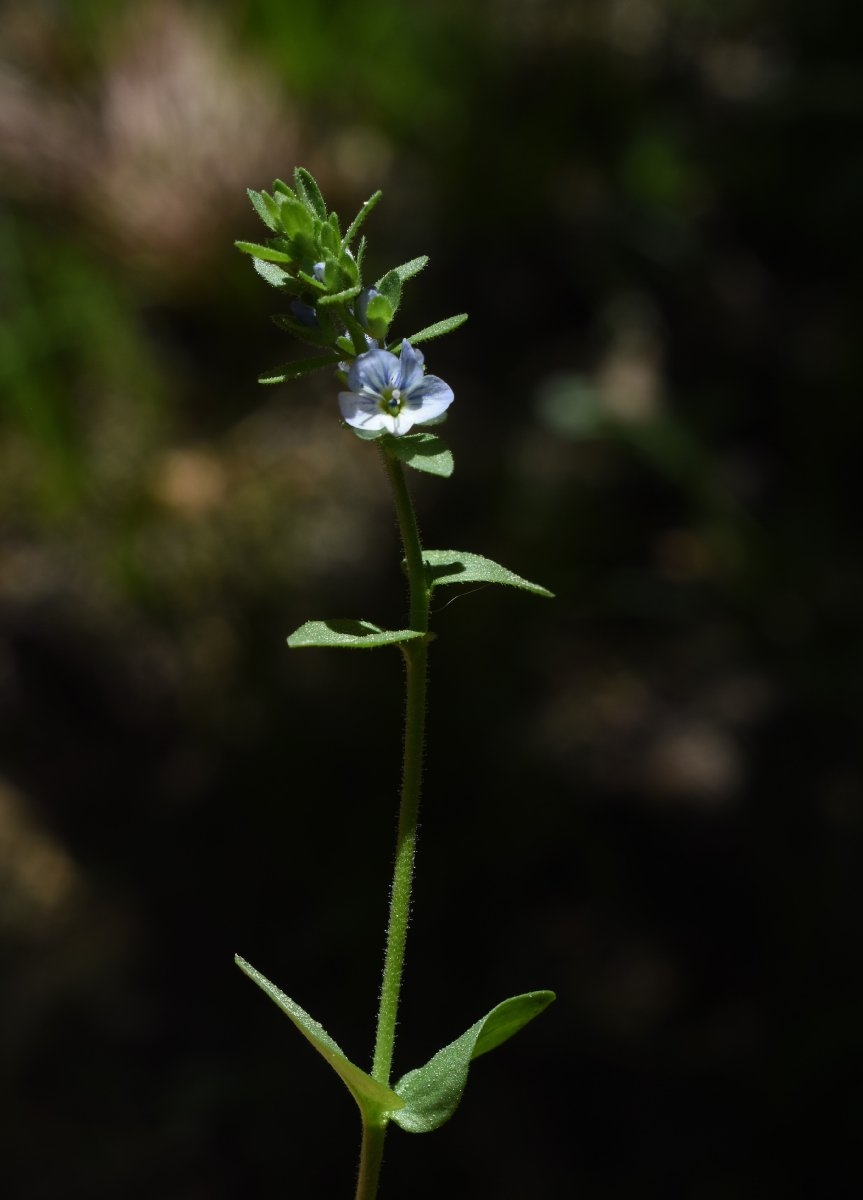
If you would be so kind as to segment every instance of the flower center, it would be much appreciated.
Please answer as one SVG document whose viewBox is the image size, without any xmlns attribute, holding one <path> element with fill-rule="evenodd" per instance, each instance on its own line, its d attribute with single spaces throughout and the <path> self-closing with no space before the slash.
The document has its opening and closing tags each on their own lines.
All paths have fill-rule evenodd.
<svg viewBox="0 0 863 1200">
<path fill-rule="evenodd" d="M 401 393 L 399 387 L 387 387 L 384 391 L 381 397 L 380 407 L 391 416 L 395 416 L 401 411 L 402 405 Z"/>
</svg>

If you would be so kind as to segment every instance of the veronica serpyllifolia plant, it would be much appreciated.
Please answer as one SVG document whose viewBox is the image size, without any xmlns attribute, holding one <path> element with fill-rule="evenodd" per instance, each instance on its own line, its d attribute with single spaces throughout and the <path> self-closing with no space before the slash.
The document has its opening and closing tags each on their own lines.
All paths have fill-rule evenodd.
<svg viewBox="0 0 863 1200">
<path fill-rule="evenodd" d="M 455 399 L 445 381 L 427 372 L 418 344 L 450 332 L 466 321 L 465 313 L 449 317 L 403 338 L 391 338 L 390 328 L 398 311 L 403 285 L 422 271 L 428 260 L 423 255 L 387 272 L 371 286 L 363 282 L 366 239 L 359 232 L 381 195 L 371 195 L 343 234 L 337 214 L 328 211 L 317 182 L 307 170 L 297 168 L 292 187 L 277 179 L 271 193 L 249 191 L 250 201 L 272 235 L 263 244 L 238 242 L 260 275 L 286 298 L 288 311 L 273 318 L 279 326 L 320 351 L 313 357 L 295 360 L 261 377 L 261 383 L 281 383 L 329 367 L 340 381 L 337 405 L 344 423 L 359 439 L 375 443 L 389 481 L 400 529 L 409 588 L 409 612 L 403 629 L 390 630 L 364 620 L 340 618 L 307 622 L 288 637 L 288 647 L 399 648 L 406 665 L 405 728 L 401 796 L 384 965 L 371 1070 L 367 1073 L 348 1058 L 319 1023 L 239 955 L 237 965 L 270 996 L 345 1083 L 360 1108 L 362 1139 L 355 1200 L 372 1200 L 377 1196 L 385 1133 L 391 1122 L 414 1134 L 433 1131 L 451 1117 L 461 1098 L 471 1061 L 507 1040 L 555 999 L 551 991 L 532 991 L 504 1000 L 422 1066 L 392 1082 L 392 1064 L 412 887 L 422 769 L 428 664 L 430 600 L 434 589 L 477 582 L 503 584 L 548 597 L 551 593 L 478 554 L 423 548 L 403 466 L 446 478 L 453 473 L 453 457 L 436 430 Z"/>
</svg>

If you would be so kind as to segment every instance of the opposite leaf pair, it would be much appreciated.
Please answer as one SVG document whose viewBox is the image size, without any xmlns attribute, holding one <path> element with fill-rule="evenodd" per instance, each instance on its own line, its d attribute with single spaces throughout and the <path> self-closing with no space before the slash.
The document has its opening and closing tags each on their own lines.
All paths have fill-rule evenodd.
<svg viewBox="0 0 863 1200">
<path fill-rule="evenodd" d="M 506 1041 L 544 1010 L 556 998 L 552 991 L 534 991 L 507 999 L 474 1024 L 460 1037 L 435 1054 L 423 1067 L 408 1072 L 391 1088 L 377 1081 L 350 1061 L 324 1028 L 290 998 L 241 957 L 237 956 L 235 962 L 279 1007 L 340 1077 L 356 1101 L 365 1126 L 381 1126 L 392 1121 L 408 1132 L 421 1133 L 436 1130 L 454 1114 L 463 1093 L 471 1061 Z"/>
</svg>

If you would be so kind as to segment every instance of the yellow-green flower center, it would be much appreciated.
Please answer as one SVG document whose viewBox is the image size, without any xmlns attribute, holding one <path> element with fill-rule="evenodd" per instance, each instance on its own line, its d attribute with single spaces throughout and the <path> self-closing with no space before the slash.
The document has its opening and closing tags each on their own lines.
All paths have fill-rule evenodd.
<svg viewBox="0 0 863 1200">
<path fill-rule="evenodd" d="M 382 395 L 379 406 L 381 410 L 393 416 L 397 415 L 401 410 L 403 404 L 399 387 L 386 387 Z"/>
</svg>

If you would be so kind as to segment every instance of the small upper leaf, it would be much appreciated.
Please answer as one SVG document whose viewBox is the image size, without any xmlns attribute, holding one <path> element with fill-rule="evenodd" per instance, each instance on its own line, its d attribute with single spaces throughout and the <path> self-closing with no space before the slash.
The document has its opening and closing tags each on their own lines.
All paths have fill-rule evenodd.
<svg viewBox="0 0 863 1200">
<path fill-rule="evenodd" d="M 443 1124 L 456 1110 L 465 1086 L 471 1060 L 501 1044 L 541 1013 L 556 998 L 552 991 L 534 991 L 511 998 L 498 1005 L 457 1039 L 433 1056 L 425 1066 L 407 1073 L 395 1086 L 395 1092 L 405 1100 L 404 1108 L 392 1113 L 392 1120 L 408 1132 L 429 1132 Z"/>
<path fill-rule="evenodd" d="M 267 262 L 255 256 L 252 260 L 252 264 L 256 272 L 272 286 L 277 287 L 281 287 L 286 284 L 290 285 L 292 279 L 291 275 L 280 267 L 273 263 Z"/>
<path fill-rule="evenodd" d="M 377 191 L 367 199 L 350 225 L 342 241 L 342 246 L 347 247 L 353 239 L 372 210 L 381 198 L 383 192 Z"/>
<path fill-rule="evenodd" d="M 380 1121 L 381 1116 L 403 1106 L 404 1102 L 394 1091 L 373 1079 L 348 1059 L 337 1044 L 320 1024 L 244 959 L 237 955 L 234 960 L 241 970 L 263 990 L 290 1019 L 295 1026 L 328 1063 L 343 1081 L 359 1106 L 365 1123 Z"/>
<path fill-rule="evenodd" d="M 480 582 L 500 584 L 519 588 L 550 599 L 554 594 L 540 585 L 532 583 L 489 559 L 473 553 L 450 550 L 423 550 L 423 556 L 427 569 L 429 586 L 433 588 L 439 585 Z"/>
<path fill-rule="evenodd" d="M 305 201 L 309 210 L 322 220 L 327 220 L 327 209 L 317 181 L 306 168 L 296 167 L 294 177 L 297 192 Z"/>
<path fill-rule="evenodd" d="M 400 303 L 402 283 L 397 270 L 393 270 L 388 272 L 378 280 L 375 286 L 380 293 L 385 296 L 392 308 L 393 314 L 397 311 Z"/>
<path fill-rule="evenodd" d="M 289 362 L 262 374 L 258 378 L 258 382 L 262 384 L 278 384 L 299 378 L 307 374 L 334 364 L 340 359 L 341 355 L 334 353 L 313 358 Z"/>
<path fill-rule="evenodd" d="M 293 256 L 277 249 L 260 244 L 242 241 L 236 241 L 235 246 L 243 252 L 253 256 L 257 259 L 277 263 L 290 263 L 294 261 Z"/>
<path fill-rule="evenodd" d="M 402 284 L 409 279 L 414 277 L 418 274 L 428 265 L 429 258 L 426 254 L 415 258 L 393 269 L 380 279 L 375 285 L 380 290 L 384 290 L 380 287 L 387 275 L 396 275 Z"/>
<path fill-rule="evenodd" d="M 330 648 L 374 648 L 380 646 L 396 644 L 426 636 L 421 632 L 413 630 L 385 630 L 367 621 L 350 619 L 333 619 L 306 622 L 287 638 L 289 648 L 325 647 Z"/>
<path fill-rule="evenodd" d="M 247 189 L 248 196 L 256 212 L 263 222 L 274 232 L 278 232 L 279 226 L 277 219 L 278 208 L 265 193 L 260 193 L 252 189 Z"/>
<path fill-rule="evenodd" d="M 407 338 L 411 345 L 439 337 L 451 332 L 461 326 L 468 318 L 468 314 L 462 313 L 444 319 L 424 328 Z M 401 343 L 396 347 L 392 347 L 393 350 L 400 349 Z"/>
</svg>

